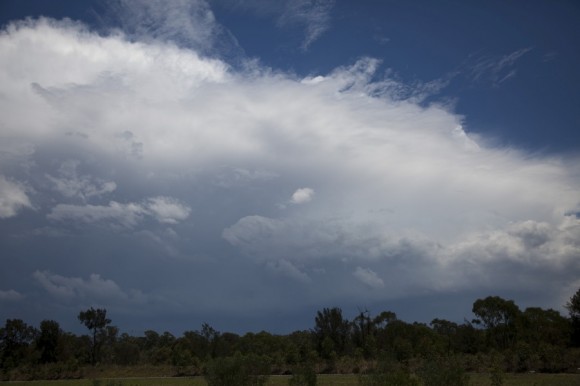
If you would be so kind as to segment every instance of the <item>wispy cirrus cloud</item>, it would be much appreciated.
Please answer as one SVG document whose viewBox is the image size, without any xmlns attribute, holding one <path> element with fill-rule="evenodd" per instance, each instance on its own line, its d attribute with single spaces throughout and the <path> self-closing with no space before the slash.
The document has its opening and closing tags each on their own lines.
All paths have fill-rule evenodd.
<svg viewBox="0 0 580 386">
<path fill-rule="evenodd" d="M 532 47 L 526 47 L 501 56 L 497 55 L 474 55 L 469 59 L 466 66 L 470 77 L 475 81 L 487 81 L 491 82 L 493 86 L 497 87 L 506 81 L 517 75 L 516 63 L 526 54 L 532 50 Z"/>
<path fill-rule="evenodd" d="M 123 32 L 136 41 L 152 41 L 170 42 L 179 46 L 195 50 L 203 55 L 218 56 L 224 56 L 231 59 L 242 55 L 243 51 L 234 36 L 216 21 L 213 11 L 206 0 L 177 0 L 169 2 L 158 0 L 108 0 L 107 15 L 108 23 L 119 26 Z"/>
<path fill-rule="evenodd" d="M 283 26 L 296 24 L 304 27 L 305 37 L 301 45 L 301 49 L 305 51 L 325 32 L 330 28 L 331 22 L 330 14 L 335 2 L 332 0 L 297 0 L 286 2 L 284 11 L 278 20 L 279 25 Z"/>
<path fill-rule="evenodd" d="M 256 16 L 271 18 L 276 21 L 276 25 L 280 28 L 299 28 L 303 30 L 304 37 L 300 45 L 300 49 L 307 52 L 311 45 L 330 29 L 332 22 L 331 14 L 335 4 L 335 0 L 287 0 L 275 1 L 253 0 L 217 0 L 217 2 L 221 2 L 230 7 L 252 11 Z"/>
</svg>

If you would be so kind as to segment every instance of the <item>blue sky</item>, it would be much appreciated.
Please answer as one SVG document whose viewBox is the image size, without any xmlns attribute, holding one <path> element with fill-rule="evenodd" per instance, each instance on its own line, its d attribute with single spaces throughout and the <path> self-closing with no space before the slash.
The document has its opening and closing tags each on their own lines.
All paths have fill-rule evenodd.
<svg viewBox="0 0 580 386">
<path fill-rule="evenodd" d="M 576 2 L 517 1 L 262 1 L 258 0 L 102 1 L 4 1 L 0 3 L 0 258 L 5 269 L 0 274 L 0 318 L 22 318 L 32 323 L 51 317 L 69 329 L 81 330 L 75 316 L 90 305 L 108 308 L 112 320 L 125 331 L 168 330 L 178 333 L 208 322 L 219 330 L 287 332 L 311 327 L 316 310 L 339 305 L 351 317 L 362 307 L 377 313 L 390 309 L 406 320 L 428 322 L 435 317 L 463 321 L 476 298 L 494 294 L 515 300 L 521 307 L 538 306 L 559 309 L 580 285 L 580 162 L 579 20 L 580 8 Z"/>
</svg>

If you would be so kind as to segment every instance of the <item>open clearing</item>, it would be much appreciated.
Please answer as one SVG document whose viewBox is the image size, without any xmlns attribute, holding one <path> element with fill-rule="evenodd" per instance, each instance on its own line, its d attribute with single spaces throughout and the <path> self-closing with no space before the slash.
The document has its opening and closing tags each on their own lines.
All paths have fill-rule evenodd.
<svg viewBox="0 0 580 386">
<path fill-rule="evenodd" d="M 37 386 L 41 385 L 54 386 L 208 386 L 203 377 L 185 377 L 183 378 L 141 378 L 107 379 L 91 380 L 87 379 L 79 380 L 41 381 L 17 382 L 0 382 L 0 385 L 16 384 L 24 386 Z M 504 384 L 506 386 L 580 386 L 580 374 L 506 374 Z M 318 386 L 358 386 L 357 375 L 318 375 Z M 470 385 L 475 386 L 487 386 L 491 384 L 488 374 L 470 374 Z M 271 376 L 267 385 L 272 386 L 280 386 L 288 384 L 289 376 Z"/>
</svg>

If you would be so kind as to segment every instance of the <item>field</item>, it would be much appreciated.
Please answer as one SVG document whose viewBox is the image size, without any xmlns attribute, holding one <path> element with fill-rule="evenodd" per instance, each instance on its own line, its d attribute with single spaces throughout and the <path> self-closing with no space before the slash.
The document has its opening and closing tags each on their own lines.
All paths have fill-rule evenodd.
<svg viewBox="0 0 580 386">
<path fill-rule="evenodd" d="M 8 385 L 17 384 L 20 386 L 73 386 L 205 386 L 207 385 L 203 377 L 193 377 L 187 378 L 136 378 L 114 379 L 86 380 L 47 381 L 13 382 L 0 382 L 0 385 Z M 504 386 L 580 386 L 580 374 L 506 374 L 504 382 Z M 317 386 L 358 386 L 357 376 L 353 375 L 319 375 Z M 470 386 L 487 386 L 491 384 L 487 374 L 470 374 Z M 268 386 L 279 386 L 288 385 L 288 376 L 273 376 L 269 378 Z"/>
</svg>

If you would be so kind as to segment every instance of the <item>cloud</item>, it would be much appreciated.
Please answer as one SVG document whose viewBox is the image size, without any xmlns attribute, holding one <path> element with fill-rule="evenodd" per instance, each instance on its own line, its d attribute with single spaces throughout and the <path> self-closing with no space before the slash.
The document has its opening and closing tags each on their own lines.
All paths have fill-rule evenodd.
<svg viewBox="0 0 580 386">
<path fill-rule="evenodd" d="M 357 267 L 353 273 L 354 278 L 355 277 L 363 283 L 374 289 L 379 289 L 385 286 L 383 281 L 375 272 L 370 269 L 366 268 Z"/>
<path fill-rule="evenodd" d="M 236 40 L 223 26 L 216 22 L 215 17 L 207 1 L 201 0 L 176 0 L 169 3 L 161 0 L 110 0 L 108 4 L 108 18 L 120 26 L 124 33 L 128 34 L 132 39 L 143 41 L 157 40 L 164 42 L 168 42 L 192 49 L 205 55 L 219 55 L 230 57 L 239 56 L 243 52 Z"/>
<path fill-rule="evenodd" d="M 281 259 L 274 262 L 268 262 L 267 267 L 272 271 L 283 276 L 290 278 L 297 281 L 307 283 L 311 281 L 311 278 L 305 273 L 299 270 L 298 268 L 288 261 L 284 259 Z"/>
<path fill-rule="evenodd" d="M 303 25 L 305 30 L 305 37 L 300 48 L 307 50 L 321 35 L 329 29 L 330 25 L 330 13 L 334 5 L 334 0 L 296 0 L 287 2 L 284 11 L 277 22 L 282 26 L 293 24 Z"/>
<path fill-rule="evenodd" d="M 141 221 L 146 213 L 144 209 L 140 204 L 132 203 L 124 204 L 112 201 L 107 206 L 97 205 L 79 205 L 59 204 L 53 208 L 47 216 L 50 220 L 59 221 L 73 221 L 87 224 L 103 222 L 117 224 L 127 228 L 133 228 Z"/>
<path fill-rule="evenodd" d="M 77 299 L 89 301 L 128 302 L 144 303 L 147 299 L 139 290 L 133 290 L 126 292 L 121 289 L 118 284 L 111 280 L 102 278 L 99 274 L 91 274 L 87 280 L 79 277 L 66 277 L 50 273 L 49 271 L 34 271 L 33 276 L 42 287 L 51 295 L 56 298 L 63 300 L 73 300 Z"/>
<path fill-rule="evenodd" d="M 578 256 L 578 216 L 580 193 L 578 159 L 537 154 L 491 146 L 485 138 L 465 131 L 467 120 L 443 105 L 423 103 L 442 84 L 407 85 L 388 74 L 381 76 L 381 62 L 367 57 L 325 73 L 303 78 L 263 68 L 254 62 L 239 70 L 190 48 L 157 38 L 143 39 L 133 35 L 94 33 L 79 24 L 42 19 L 11 24 L 0 36 L 1 134 L 17 150 L 1 153 L 3 176 L 0 180 L 1 216 L 7 219 L 35 203 L 30 221 L 10 231 L 29 235 L 58 223 L 59 227 L 96 225 L 137 232 L 83 232 L 82 238 L 71 231 L 58 238 L 38 238 L 22 261 L 45 256 L 58 269 L 60 250 L 85 250 L 88 242 L 98 247 L 79 256 L 79 265 L 98 266 L 103 277 L 136 278 L 156 292 L 189 293 L 211 286 L 218 276 L 226 284 L 217 302 L 233 292 L 276 307 L 300 289 L 312 297 L 312 302 L 356 301 L 367 296 L 377 301 L 413 294 L 486 288 L 514 288 L 517 284 L 534 294 L 555 293 L 576 280 L 580 272 L 574 256 Z M 34 277 L 51 293 L 66 298 L 102 293 L 133 295 L 101 276 L 65 277 L 38 270 Z M 524 52 L 482 67 L 488 74 L 509 72 Z M 275 274 L 294 279 L 276 282 L 278 298 L 250 277 Z M 362 280 L 378 289 L 383 282 L 383 291 L 363 291 Z M 290 201 L 309 205 L 279 206 Z M 149 269 L 160 276 L 154 284 Z M 168 265 L 167 256 L 180 256 Z M 102 256 L 115 256 L 114 264 Z"/>
<path fill-rule="evenodd" d="M 148 200 L 145 205 L 147 212 L 161 223 L 171 224 L 175 224 L 188 218 L 191 210 L 188 206 L 171 197 L 155 197 Z"/>
<path fill-rule="evenodd" d="M 293 194 L 290 200 L 291 203 L 295 204 L 299 204 L 306 203 L 312 200 L 312 199 L 314 195 L 314 190 L 310 188 L 298 188 Z"/>
<path fill-rule="evenodd" d="M 80 162 L 76 160 L 66 160 L 60 167 L 58 171 L 58 177 L 54 177 L 48 174 L 46 176 L 54 185 L 55 189 L 65 197 L 74 198 L 78 198 L 84 201 L 93 197 L 97 197 L 103 195 L 113 192 L 117 187 L 116 183 L 112 181 L 103 181 L 87 175 L 78 175 L 77 169 L 79 166 Z"/>
<path fill-rule="evenodd" d="M 229 8 L 235 8 L 250 11 L 259 17 L 266 18 L 275 19 L 276 23 L 279 28 L 299 28 L 303 30 L 304 38 L 301 43 L 300 47 L 303 51 L 307 51 L 313 43 L 321 37 L 331 27 L 331 13 L 335 4 L 335 0 L 288 0 L 274 1 L 252 0 L 217 0 L 218 3 L 222 3 Z"/>
<path fill-rule="evenodd" d="M 11 289 L 12 290 L 3 291 L 5 290 L 0 290 L 0 301 L 7 301 L 11 302 L 14 301 L 18 301 L 24 299 L 25 297 L 24 295 L 16 291 Z"/>
<path fill-rule="evenodd" d="M 529 47 L 527 48 L 523 48 L 502 56 L 492 56 L 488 55 L 482 56 L 477 56 L 472 58 L 473 63 L 468 65 L 473 80 L 478 81 L 490 81 L 494 86 L 498 86 L 516 75 L 517 71 L 514 67 L 517 61 L 533 48 Z"/>
<path fill-rule="evenodd" d="M 142 203 L 129 203 L 125 204 L 112 201 L 106 206 L 102 205 L 81 205 L 59 204 L 53 208 L 47 216 L 50 220 L 59 221 L 73 221 L 86 224 L 97 223 L 109 223 L 115 225 L 119 225 L 125 228 L 134 228 L 147 216 L 151 216 L 161 223 L 170 224 L 175 224 L 188 218 L 191 210 L 188 206 L 173 198 L 160 196 L 147 199 Z"/>
<path fill-rule="evenodd" d="M 26 192 L 22 185 L 8 180 L 2 175 L 0 175 L 0 219 L 13 217 L 17 215 L 18 211 L 23 208 L 33 208 Z"/>
</svg>

